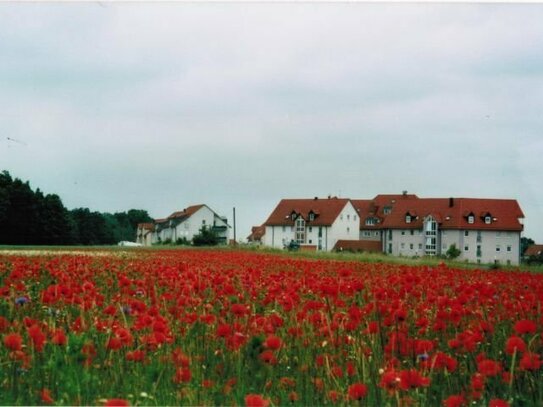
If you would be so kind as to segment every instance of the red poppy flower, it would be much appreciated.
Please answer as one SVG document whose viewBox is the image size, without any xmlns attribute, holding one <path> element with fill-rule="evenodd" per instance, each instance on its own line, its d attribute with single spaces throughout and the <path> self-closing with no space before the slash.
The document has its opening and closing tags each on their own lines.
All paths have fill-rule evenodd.
<svg viewBox="0 0 543 407">
<path fill-rule="evenodd" d="M 505 352 L 510 355 L 516 353 L 514 352 L 521 353 L 525 352 L 526 348 L 526 344 L 523 339 L 517 336 L 512 336 L 506 341 Z"/>
<path fill-rule="evenodd" d="M 254 394 L 250 394 L 245 397 L 245 406 L 248 407 L 268 407 L 270 402 L 268 401 L 270 400 L 265 399 L 260 395 Z"/>
<path fill-rule="evenodd" d="M 190 369 L 186 368 L 178 368 L 173 379 L 174 382 L 179 384 L 180 383 L 186 383 L 190 382 L 192 378 L 192 374 Z"/>
<path fill-rule="evenodd" d="M 268 350 L 264 350 L 259 356 L 260 360 L 267 364 L 274 365 L 277 363 L 277 360 L 275 356 L 272 351 Z"/>
<path fill-rule="evenodd" d="M 498 375 L 501 371 L 501 365 L 497 362 L 491 359 L 484 359 L 477 363 L 477 368 L 479 373 L 486 376 L 494 376 Z"/>
<path fill-rule="evenodd" d="M 452 395 L 450 396 L 444 400 L 443 405 L 446 407 L 463 407 L 467 405 L 466 398 L 462 395 Z"/>
<path fill-rule="evenodd" d="M 41 402 L 44 404 L 53 404 L 54 402 L 53 398 L 51 397 L 50 390 L 46 388 L 45 388 L 41 390 L 40 395 Z"/>
<path fill-rule="evenodd" d="M 519 363 L 519 366 L 521 370 L 525 370 L 532 371 L 538 370 L 541 366 L 542 362 L 541 362 L 539 354 L 529 352 L 524 354 Z"/>
<path fill-rule="evenodd" d="M 3 341 L 5 346 L 12 351 L 20 351 L 22 348 L 22 342 L 23 344 L 22 338 L 19 334 L 15 333 L 11 333 L 4 336 L 4 340 Z"/>
<path fill-rule="evenodd" d="M 117 399 L 113 398 L 115 399 L 110 399 L 105 402 L 104 405 L 106 407 L 126 407 L 130 406 L 129 402 L 127 400 L 121 399 Z"/>
<path fill-rule="evenodd" d="M 348 395 L 349 399 L 354 400 L 359 400 L 363 398 L 367 395 L 367 387 L 365 384 L 361 383 L 354 383 L 348 387 Z"/>
<path fill-rule="evenodd" d="M 430 383 L 430 379 L 421 375 L 416 369 L 412 369 L 410 370 L 404 370 L 400 372 L 400 388 L 407 391 L 408 390 L 417 388 L 422 387 L 427 387 Z"/>
<path fill-rule="evenodd" d="M 56 329 L 51 339 L 51 343 L 55 345 L 61 346 L 65 346 L 67 343 L 67 338 L 62 328 L 58 328 L 60 329 Z"/>
<path fill-rule="evenodd" d="M 36 324 L 28 328 L 28 333 L 32 341 L 32 343 L 36 351 L 40 352 L 42 351 L 46 341 L 46 337 L 39 326 Z"/>
<path fill-rule="evenodd" d="M 271 336 L 268 336 L 264 343 L 264 347 L 274 350 L 276 350 L 280 348 L 282 344 L 282 342 L 280 338 L 274 335 L 269 335 Z"/>
<path fill-rule="evenodd" d="M 514 329 L 516 333 L 520 335 L 525 334 L 533 334 L 537 331 L 537 327 L 536 323 L 530 320 L 521 320 L 517 322 L 516 322 L 514 326 Z"/>
</svg>

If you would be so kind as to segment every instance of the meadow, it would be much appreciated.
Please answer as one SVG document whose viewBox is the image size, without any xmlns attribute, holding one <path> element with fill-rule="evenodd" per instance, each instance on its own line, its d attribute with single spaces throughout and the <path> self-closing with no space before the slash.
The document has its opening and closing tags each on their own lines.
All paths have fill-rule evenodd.
<svg viewBox="0 0 543 407">
<path fill-rule="evenodd" d="M 543 274 L 516 270 L 465 269 L 433 260 L 427 264 L 361 260 L 349 257 L 321 257 L 229 250 L 71 250 L 32 252 L 11 250 L 0 252 L 0 405 L 208 405 L 284 406 L 289 405 L 434 406 L 540 406 L 543 402 L 541 343 L 543 287 Z"/>
</svg>

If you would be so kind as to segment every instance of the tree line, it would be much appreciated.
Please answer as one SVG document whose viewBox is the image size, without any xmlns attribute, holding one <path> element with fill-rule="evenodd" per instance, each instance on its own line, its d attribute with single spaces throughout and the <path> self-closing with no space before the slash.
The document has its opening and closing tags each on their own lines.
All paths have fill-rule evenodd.
<svg viewBox="0 0 543 407">
<path fill-rule="evenodd" d="M 0 173 L 0 244 L 25 245 L 93 245 L 114 244 L 122 240 L 135 241 L 137 223 L 153 221 L 147 211 L 139 209 L 131 209 L 126 212 L 108 213 L 102 213 L 85 208 L 67 209 L 58 195 L 54 194 L 44 194 L 39 188 L 34 191 L 30 186 L 28 181 L 24 182 L 17 178 L 13 178 L 6 170 Z"/>
</svg>

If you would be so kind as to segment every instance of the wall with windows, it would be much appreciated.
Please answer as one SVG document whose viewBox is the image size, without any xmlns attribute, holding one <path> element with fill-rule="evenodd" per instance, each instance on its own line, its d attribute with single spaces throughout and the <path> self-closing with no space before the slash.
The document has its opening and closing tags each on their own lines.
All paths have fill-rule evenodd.
<svg viewBox="0 0 543 407">
<path fill-rule="evenodd" d="M 360 236 L 359 230 L 360 222 L 358 213 L 352 204 L 348 202 L 338 216 L 331 226 L 326 248 L 322 249 L 330 251 L 334 246 L 338 240 L 359 240 Z"/>
<path fill-rule="evenodd" d="M 384 239 L 384 251 L 392 255 L 399 256 L 424 256 L 424 237 L 420 229 L 389 229 L 383 231 Z"/>
<path fill-rule="evenodd" d="M 468 260 L 472 262 L 491 263 L 497 262 L 503 264 L 519 265 L 520 256 L 520 232 L 500 231 L 485 231 L 465 230 L 460 232 L 462 245 L 460 248 L 462 252 L 460 259 Z"/>
<path fill-rule="evenodd" d="M 361 229 L 359 235 L 359 239 L 361 240 L 380 241 L 381 239 L 381 230 L 380 230 Z"/>
</svg>

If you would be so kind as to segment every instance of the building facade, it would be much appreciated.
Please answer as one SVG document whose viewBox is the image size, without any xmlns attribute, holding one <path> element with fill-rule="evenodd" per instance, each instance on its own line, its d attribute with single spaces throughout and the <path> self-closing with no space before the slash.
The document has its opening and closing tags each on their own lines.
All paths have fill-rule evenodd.
<svg viewBox="0 0 543 407">
<path fill-rule="evenodd" d="M 524 215 L 517 201 L 510 199 L 450 198 L 420 198 L 405 192 L 397 195 L 378 195 L 370 200 L 355 200 L 334 198 L 322 199 L 282 199 L 265 223 L 265 233 L 262 239 L 264 245 L 277 248 L 286 248 L 292 240 L 303 246 L 310 246 L 319 251 L 348 250 L 380 251 L 395 256 L 443 256 L 453 246 L 460 250 L 459 260 L 481 263 L 496 263 L 516 265 L 520 263 L 520 243 Z M 367 241 L 367 244 L 351 245 L 350 240 Z"/>
<path fill-rule="evenodd" d="M 282 199 L 264 224 L 265 232 L 262 240 L 264 245 L 274 248 L 285 248 L 292 242 L 299 244 L 302 248 L 320 251 L 331 251 L 338 240 L 359 240 L 359 218 L 356 210 L 349 199 L 342 199 L 333 197 L 322 199 Z"/>
<path fill-rule="evenodd" d="M 436 199 L 419 199 L 399 203 L 381 225 L 382 231 L 383 252 L 398 256 L 428 256 L 445 255 L 453 245 L 460 250 L 459 260 L 481 263 L 496 263 L 516 265 L 520 264 L 520 239 L 523 228 L 522 220 L 524 216 L 516 200 L 498 199 L 450 198 L 438 198 Z"/>
<path fill-rule="evenodd" d="M 174 243 L 184 240 L 190 242 L 195 236 L 201 232 L 202 228 L 208 228 L 215 232 L 221 244 L 227 244 L 229 236 L 229 226 L 226 218 L 218 215 L 205 204 L 200 204 L 187 207 L 181 211 L 176 211 L 166 218 L 162 219 L 156 219 L 152 225 L 152 229 L 149 233 L 149 224 L 138 224 L 137 242 L 147 246 L 153 244 L 172 242 Z"/>
</svg>

